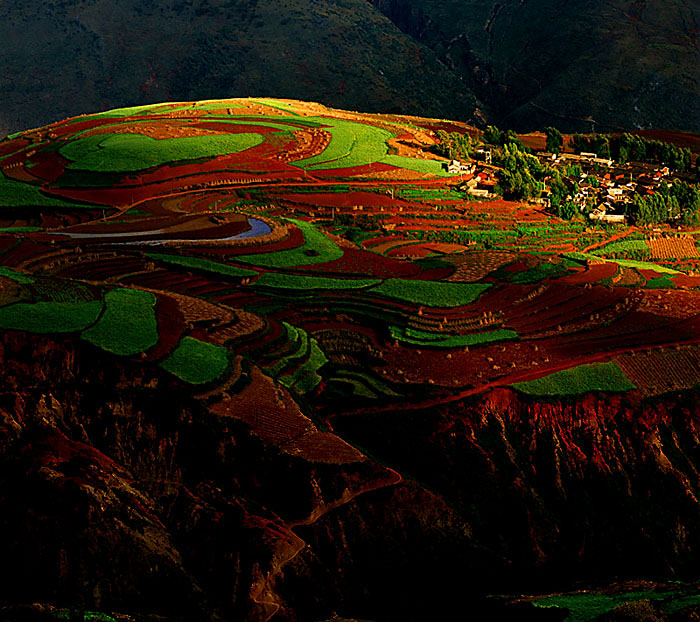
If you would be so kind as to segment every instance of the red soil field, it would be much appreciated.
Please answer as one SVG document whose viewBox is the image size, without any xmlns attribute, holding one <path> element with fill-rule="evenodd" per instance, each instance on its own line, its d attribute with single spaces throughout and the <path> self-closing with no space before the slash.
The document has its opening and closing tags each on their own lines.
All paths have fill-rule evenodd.
<svg viewBox="0 0 700 622">
<path fill-rule="evenodd" d="M 309 171 L 309 174 L 319 179 L 332 178 L 350 178 L 364 175 L 385 173 L 400 170 L 393 166 L 386 164 L 377 162 L 372 164 L 343 168 L 335 168 Z"/>
<path fill-rule="evenodd" d="M 614 263 L 603 263 L 591 265 L 581 269 L 581 271 L 574 274 L 570 274 L 556 279 L 556 283 L 561 283 L 569 285 L 579 285 L 587 283 L 595 283 L 607 278 L 612 278 L 618 273 L 618 265 Z"/>
<path fill-rule="evenodd" d="M 344 275 L 373 276 L 380 278 L 404 278 L 420 274 L 420 268 L 408 262 L 404 262 L 389 258 L 367 251 L 349 248 L 344 250 L 343 257 L 331 262 L 310 265 L 303 267 L 304 271 L 321 273 L 340 276 Z"/>
<path fill-rule="evenodd" d="M 165 359 L 175 348 L 179 342 L 185 329 L 185 320 L 180 310 L 178 302 L 172 297 L 167 295 L 157 294 L 156 314 L 157 326 L 159 338 L 157 344 L 147 351 L 145 360 L 152 361 L 159 361 Z"/>
<path fill-rule="evenodd" d="M 31 145 L 30 141 L 24 138 L 17 138 L 0 144 L 0 157 L 3 157 L 20 150 Z"/>
</svg>

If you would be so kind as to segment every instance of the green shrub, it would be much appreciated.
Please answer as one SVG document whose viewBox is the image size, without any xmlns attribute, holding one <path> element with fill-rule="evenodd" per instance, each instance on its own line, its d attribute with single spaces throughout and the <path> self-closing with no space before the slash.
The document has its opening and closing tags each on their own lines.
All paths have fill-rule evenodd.
<svg viewBox="0 0 700 622">
<path fill-rule="evenodd" d="M 191 337 L 184 337 L 168 359 L 161 363 L 162 368 L 189 384 L 202 384 L 214 381 L 222 375 L 228 367 L 228 351 L 223 347 L 201 341 Z"/>
<path fill-rule="evenodd" d="M 158 340 L 158 334 L 156 318 L 154 309 L 156 302 L 156 298 L 152 293 L 139 290 L 123 289 L 115 289 L 108 292 L 105 298 L 106 308 L 98 322 L 83 332 L 82 338 L 102 349 L 118 355 L 128 356 L 137 354 L 146 350 L 155 345 Z"/>
</svg>

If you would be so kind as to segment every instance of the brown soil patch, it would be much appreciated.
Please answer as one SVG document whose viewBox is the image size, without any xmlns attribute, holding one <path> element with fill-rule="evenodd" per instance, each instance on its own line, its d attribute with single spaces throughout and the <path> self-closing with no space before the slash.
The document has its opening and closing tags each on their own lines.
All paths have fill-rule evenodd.
<svg viewBox="0 0 700 622">
<path fill-rule="evenodd" d="M 226 134 L 225 125 L 221 123 L 221 129 L 217 130 L 208 128 L 194 127 L 190 123 L 171 120 L 165 122 L 161 120 L 150 123 L 146 122 L 121 124 L 117 126 L 107 126 L 97 128 L 86 133 L 85 136 L 89 136 L 109 134 L 138 134 L 150 137 L 156 139 L 166 139 L 198 136 Z"/>
<path fill-rule="evenodd" d="M 653 259 L 679 258 L 698 257 L 699 253 L 693 239 L 687 235 L 682 237 L 664 237 L 654 238 L 647 240 L 647 244 L 650 248 Z"/>
<path fill-rule="evenodd" d="M 446 257 L 443 259 L 456 265 L 456 271 L 446 280 L 456 282 L 473 282 L 481 280 L 493 271 L 507 264 L 512 263 L 517 256 L 511 253 L 505 252 L 470 252 L 465 254 Z"/>
</svg>

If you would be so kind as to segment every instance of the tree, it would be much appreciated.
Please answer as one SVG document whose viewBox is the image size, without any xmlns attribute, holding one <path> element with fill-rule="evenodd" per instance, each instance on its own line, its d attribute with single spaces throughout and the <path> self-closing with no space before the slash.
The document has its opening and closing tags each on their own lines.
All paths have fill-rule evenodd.
<svg viewBox="0 0 700 622">
<path fill-rule="evenodd" d="M 562 181 L 559 176 L 552 178 L 550 185 L 550 203 L 553 208 L 558 208 L 563 202 L 569 193 L 566 185 Z"/>
<path fill-rule="evenodd" d="M 544 129 L 547 138 L 546 143 L 546 150 L 553 153 L 560 153 L 562 149 L 563 145 L 563 137 L 560 131 L 553 127 L 549 126 Z"/>
<path fill-rule="evenodd" d="M 457 132 L 449 133 L 439 129 L 436 133 L 439 142 L 436 146 L 437 153 L 450 159 L 466 159 L 470 157 L 472 149 L 472 142 L 469 134 L 462 134 Z"/>
</svg>

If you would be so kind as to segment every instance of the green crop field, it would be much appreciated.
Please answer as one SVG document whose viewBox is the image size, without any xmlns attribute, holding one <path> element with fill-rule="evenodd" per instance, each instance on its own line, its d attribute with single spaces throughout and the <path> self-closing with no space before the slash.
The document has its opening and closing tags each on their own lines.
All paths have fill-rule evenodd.
<svg viewBox="0 0 700 622">
<path fill-rule="evenodd" d="M 446 171 L 443 162 L 435 160 L 411 158 L 397 155 L 386 155 L 379 161 L 382 163 L 405 169 L 427 174 L 438 177 L 452 177 L 455 175 Z"/>
<path fill-rule="evenodd" d="M 60 149 L 60 154 L 73 162 L 66 168 L 101 172 L 129 172 L 142 170 L 178 161 L 209 158 L 242 151 L 261 143 L 263 139 L 259 134 L 246 133 L 162 139 L 158 140 L 141 134 L 118 134 L 89 136 L 81 138 L 67 144 Z"/>
<path fill-rule="evenodd" d="M 18 271 L 2 266 L 0 266 L 0 276 L 7 278 L 16 282 L 20 284 L 29 284 L 35 281 L 34 277 L 30 276 Z"/>
<path fill-rule="evenodd" d="M 18 181 L 7 177 L 0 171 L 0 207 L 18 207 L 25 206 L 86 208 L 84 204 L 75 203 L 51 197 L 41 192 L 39 187 L 31 184 Z"/>
<path fill-rule="evenodd" d="M 36 333 L 63 333 L 83 330 L 95 322 L 102 311 L 103 305 L 102 301 L 92 301 L 88 302 L 52 302 L 18 303 L 0 307 L 0 327 L 7 330 L 21 330 Z"/>
<path fill-rule="evenodd" d="M 598 363 L 580 365 L 571 369 L 563 370 L 535 380 L 525 382 L 515 383 L 511 386 L 525 394 L 539 396 L 574 395 L 597 391 L 623 392 L 636 389 L 635 386 L 614 362 Z"/>
<path fill-rule="evenodd" d="M 310 224 L 299 220 L 287 219 L 303 231 L 305 244 L 298 248 L 280 251 L 273 253 L 263 253 L 236 257 L 236 261 L 254 266 L 284 268 L 330 262 L 343 257 L 343 251 L 325 235 Z"/>
<path fill-rule="evenodd" d="M 643 240 L 622 240 L 624 241 L 613 242 L 595 250 L 591 251 L 591 254 L 599 256 L 603 256 L 615 253 L 628 253 L 633 252 L 637 253 L 650 254 L 650 250 L 648 244 Z"/>
<path fill-rule="evenodd" d="M 568 258 L 576 260 L 603 259 L 606 261 L 616 263 L 622 266 L 646 270 L 653 270 L 660 273 L 673 274 L 681 274 L 681 272 L 677 270 L 651 262 L 639 261 L 623 259 L 605 259 L 589 253 L 576 252 L 574 253 L 564 253 L 563 255 Z"/>
<path fill-rule="evenodd" d="M 509 329 L 501 329 L 479 333 L 468 334 L 464 335 L 448 335 L 437 333 L 432 333 L 410 328 L 403 328 L 392 326 L 390 329 L 392 337 L 402 342 L 416 345 L 443 348 L 454 348 L 468 346 L 472 346 L 499 341 L 511 340 L 519 338 L 517 332 Z"/>
<path fill-rule="evenodd" d="M 148 349 L 157 343 L 158 339 L 157 324 L 154 309 L 157 300 L 152 293 L 138 290 L 120 289 L 109 290 L 105 298 L 105 310 L 98 322 L 83 332 L 81 337 L 94 345 L 114 354 L 126 356 L 138 354 Z"/>
<path fill-rule="evenodd" d="M 676 612 L 690 606 L 696 606 L 700 604 L 700 595 L 666 590 L 662 591 L 646 590 L 614 594 L 584 593 L 554 595 L 540 598 L 532 601 L 535 606 L 541 608 L 558 608 L 569 612 L 564 622 L 591 622 L 606 613 L 623 604 L 649 600 L 658 603 L 665 615 L 672 615 Z"/>
<path fill-rule="evenodd" d="M 304 394 L 316 388 L 322 379 L 318 371 L 328 360 L 315 339 L 309 339 L 309 355 L 307 360 L 290 374 L 284 375 L 278 378 L 279 382 L 288 388 L 292 388 L 299 393 Z"/>
<path fill-rule="evenodd" d="M 424 306 L 435 307 L 455 307 L 471 303 L 491 286 L 487 284 L 457 283 L 401 279 L 388 279 L 384 283 L 369 290 L 373 294 L 377 294 L 383 297 Z"/>
<path fill-rule="evenodd" d="M 337 289 L 342 290 L 357 289 L 369 287 L 379 284 L 381 281 L 377 279 L 363 279 L 324 277 L 265 272 L 255 281 L 255 285 L 279 289 L 299 290 L 305 292 L 317 289 Z"/>
<path fill-rule="evenodd" d="M 386 130 L 368 124 L 356 123 L 349 121 L 321 117 L 310 119 L 329 125 L 325 130 L 331 133 L 331 141 L 325 150 L 319 155 L 292 163 L 295 166 L 311 170 L 342 168 L 374 163 L 382 159 L 387 153 L 387 141 L 394 136 Z"/>
<path fill-rule="evenodd" d="M 191 337 L 184 337 L 168 359 L 161 363 L 162 368 L 189 384 L 203 384 L 214 381 L 224 373 L 228 366 L 228 351 L 223 347 L 201 341 Z"/>
<path fill-rule="evenodd" d="M 147 257 L 159 261 L 185 267 L 214 273 L 226 276 L 245 278 L 254 278 L 258 273 L 252 270 L 247 269 L 195 257 L 183 256 L 155 253 L 147 253 Z"/>
<path fill-rule="evenodd" d="M 648 289 L 675 289 L 675 284 L 672 280 L 667 277 L 658 277 L 647 280 L 645 287 Z"/>
</svg>

